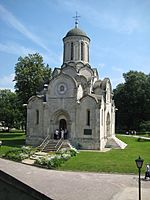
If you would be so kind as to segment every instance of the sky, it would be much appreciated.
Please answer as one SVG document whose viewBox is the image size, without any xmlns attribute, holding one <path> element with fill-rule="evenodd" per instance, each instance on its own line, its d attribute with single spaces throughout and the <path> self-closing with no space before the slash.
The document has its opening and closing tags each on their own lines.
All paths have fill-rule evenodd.
<svg viewBox="0 0 150 200">
<path fill-rule="evenodd" d="M 39 53 L 44 58 L 44 63 L 49 65 L 53 70 L 56 67 L 61 67 L 62 63 L 63 47 L 63 38 L 70 29 L 74 28 L 75 24 L 73 16 L 78 12 L 79 17 L 79 28 L 85 32 L 91 40 L 90 45 L 90 64 L 93 68 L 97 68 L 100 80 L 106 77 L 110 78 L 113 88 L 124 81 L 123 74 L 131 70 L 141 71 L 149 75 L 150 61 L 150 0 L 68 0 L 0 0 L 0 89 L 9 89 L 14 90 L 15 65 L 18 61 L 19 56 L 23 57 L 33 53 Z"/>
</svg>

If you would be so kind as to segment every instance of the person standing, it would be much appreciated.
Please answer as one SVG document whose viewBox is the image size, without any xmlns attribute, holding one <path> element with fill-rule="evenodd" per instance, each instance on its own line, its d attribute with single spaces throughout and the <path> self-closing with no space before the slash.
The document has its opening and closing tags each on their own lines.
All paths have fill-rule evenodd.
<svg viewBox="0 0 150 200">
<path fill-rule="evenodd" d="M 64 131 L 61 127 L 61 139 L 64 139 Z"/>
</svg>

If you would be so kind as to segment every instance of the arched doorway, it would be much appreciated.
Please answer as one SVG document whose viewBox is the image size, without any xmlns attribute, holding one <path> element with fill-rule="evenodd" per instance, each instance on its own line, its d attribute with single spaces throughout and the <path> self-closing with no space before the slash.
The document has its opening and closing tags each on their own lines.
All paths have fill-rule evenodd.
<svg viewBox="0 0 150 200">
<path fill-rule="evenodd" d="M 64 139 L 68 139 L 68 134 L 67 125 L 67 121 L 64 119 L 60 119 L 59 123 L 59 127 L 60 137 L 62 137 L 61 135 L 63 130 L 63 136 Z"/>
<path fill-rule="evenodd" d="M 67 123 L 65 119 L 60 119 L 59 124 L 59 130 L 63 129 L 63 130 L 67 129 Z"/>
<path fill-rule="evenodd" d="M 52 131 L 51 132 L 55 134 L 56 133 L 56 129 L 59 133 L 59 137 L 56 138 L 60 139 L 61 137 L 61 135 L 60 130 L 62 129 L 68 133 L 66 134 L 64 134 L 65 139 L 69 139 L 70 138 L 71 128 L 71 123 L 70 116 L 67 111 L 61 109 L 59 110 L 58 110 L 52 114 L 51 123 L 50 125 L 52 125 L 51 128 Z M 53 139 L 53 134 L 52 137 Z"/>
</svg>

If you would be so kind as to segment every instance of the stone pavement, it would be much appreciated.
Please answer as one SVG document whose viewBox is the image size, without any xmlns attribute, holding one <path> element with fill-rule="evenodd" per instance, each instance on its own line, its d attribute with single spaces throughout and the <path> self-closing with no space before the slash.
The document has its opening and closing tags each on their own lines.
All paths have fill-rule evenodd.
<svg viewBox="0 0 150 200">
<path fill-rule="evenodd" d="M 0 170 L 1 170 L 13 176 L 21 181 L 51 198 L 57 200 L 138 200 L 138 175 L 130 175 L 108 174 L 99 173 L 73 172 L 66 172 L 62 171 L 50 170 L 45 169 L 18 163 L 8 160 L 0 159 Z M 150 181 L 142 181 L 142 200 L 150 200 Z"/>
</svg>

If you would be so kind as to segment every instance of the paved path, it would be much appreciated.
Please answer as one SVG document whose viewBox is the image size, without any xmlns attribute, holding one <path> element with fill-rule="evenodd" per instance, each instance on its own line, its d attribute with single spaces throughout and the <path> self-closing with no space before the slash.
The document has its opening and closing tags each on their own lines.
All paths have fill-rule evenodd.
<svg viewBox="0 0 150 200">
<path fill-rule="evenodd" d="M 123 134 L 122 136 L 130 137 L 139 138 L 146 140 L 150 140 L 150 137 L 148 137 L 137 135 L 127 135 Z"/>
<path fill-rule="evenodd" d="M 138 200 L 138 176 L 134 175 L 129 175 L 107 174 L 95 173 L 65 172 L 52 170 L 48 170 L 11 161 L 2 159 L 0 159 L 0 169 L 27 184 L 35 189 L 56 200 Z M 150 181 L 142 181 L 142 200 L 150 200 Z"/>
</svg>

